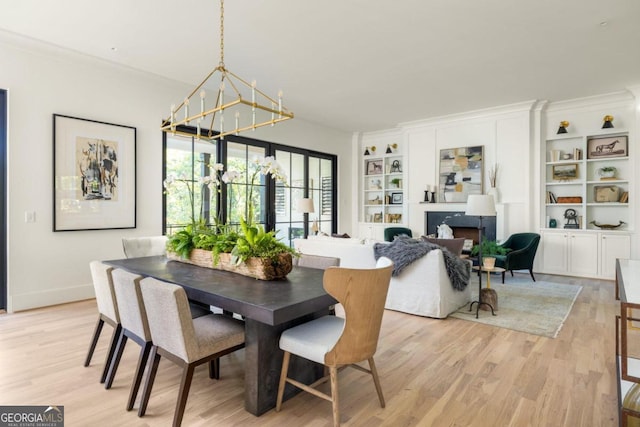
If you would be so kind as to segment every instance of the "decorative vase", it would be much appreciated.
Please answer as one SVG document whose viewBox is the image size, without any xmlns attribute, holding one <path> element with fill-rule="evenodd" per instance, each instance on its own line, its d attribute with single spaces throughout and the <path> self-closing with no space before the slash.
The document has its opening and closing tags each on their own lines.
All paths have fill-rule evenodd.
<svg viewBox="0 0 640 427">
<path fill-rule="evenodd" d="M 640 412 L 640 384 L 634 383 L 628 391 L 625 396 L 623 402 L 623 408 L 636 412 Z M 631 416 L 627 416 L 627 420 L 626 427 L 640 427 L 640 418 L 635 417 Z"/>
<path fill-rule="evenodd" d="M 173 260 L 208 268 L 223 270 L 232 272 L 262 280 L 271 280 L 283 278 L 292 270 L 292 255 L 289 253 L 281 253 L 276 261 L 266 258 L 253 257 L 240 264 L 234 264 L 231 260 L 231 254 L 227 253 L 223 253 L 219 254 L 218 263 L 214 265 L 213 260 L 213 252 L 200 249 L 193 249 L 190 254 L 189 258 L 183 258 L 179 255 L 173 252 L 167 252 L 167 258 Z"/>
<path fill-rule="evenodd" d="M 495 265 L 496 258 L 492 257 L 483 257 L 483 268 L 488 269 L 492 269 L 496 266 Z"/>
<path fill-rule="evenodd" d="M 491 195 L 493 198 L 494 199 L 494 203 L 499 203 L 499 192 L 497 188 L 495 187 L 490 187 L 487 191 L 487 195 Z"/>
</svg>

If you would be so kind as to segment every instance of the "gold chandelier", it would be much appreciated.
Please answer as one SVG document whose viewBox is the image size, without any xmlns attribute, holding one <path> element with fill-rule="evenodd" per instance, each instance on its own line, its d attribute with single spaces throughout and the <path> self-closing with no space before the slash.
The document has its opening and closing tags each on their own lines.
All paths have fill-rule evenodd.
<svg viewBox="0 0 640 427">
<path fill-rule="evenodd" d="M 228 70 L 224 63 L 224 0 L 220 0 L 220 61 L 218 66 L 210 72 L 202 82 L 176 107 L 172 104 L 169 118 L 164 119 L 160 130 L 173 134 L 178 134 L 191 137 L 192 133 L 181 131 L 179 127 L 196 125 L 196 138 L 208 140 L 224 139 L 226 135 L 234 134 L 268 125 L 272 126 L 276 123 L 293 118 L 294 114 L 282 105 L 282 90 L 278 93 L 277 98 L 272 98 L 257 88 L 255 80 L 250 83 Z M 207 97 L 205 87 L 212 86 L 218 89 L 213 106 L 207 107 Z M 210 119 L 208 125 L 203 127 L 203 121 Z"/>
</svg>

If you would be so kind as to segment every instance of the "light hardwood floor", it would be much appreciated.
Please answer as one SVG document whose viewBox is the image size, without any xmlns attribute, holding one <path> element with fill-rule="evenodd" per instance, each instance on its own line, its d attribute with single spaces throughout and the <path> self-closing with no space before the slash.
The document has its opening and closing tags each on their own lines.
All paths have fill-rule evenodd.
<svg viewBox="0 0 640 427">
<path fill-rule="evenodd" d="M 558 337 L 551 339 L 456 319 L 436 320 L 390 311 L 385 312 L 376 362 L 388 406 L 381 410 L 370 376 L 348 368 L 340 376 L 341 419 L 344 426 L 617 426 L 617 403 L 614 350 L 615 318 L 619 304 L 614 300 L 614 282 L 540 275 L 536 279 L 583 285 L 583 289 Z M 64 405 L 66 426 L 169 426 L 171 422 L 178 390 L 179 370 L 171 363 L 161 362 L 146 416 L 138 419 L 136 411 L 126 412 L 125 407 L 139 349 L 136 345 L 129 342 L 112 389 L 106 391 L 98 381 L 112 328 L 105 326 L 91 366 L 84 369 L 83 363 L 97 316 L 95 301 L 91 300 L 0 316 L 0 405 Z M 242 350 L 222 359 L 220 381 L 209 380 L 205 366 L 196 370 L 183 422 L 183 426 L 265 426 L 269 427 L 330 426 L 333 419 L 330 404 L 305 392 L 284 403 L 281 413 L 271 411 L 258 418 L 243 410 L 243 354 Z"/>
</svg>

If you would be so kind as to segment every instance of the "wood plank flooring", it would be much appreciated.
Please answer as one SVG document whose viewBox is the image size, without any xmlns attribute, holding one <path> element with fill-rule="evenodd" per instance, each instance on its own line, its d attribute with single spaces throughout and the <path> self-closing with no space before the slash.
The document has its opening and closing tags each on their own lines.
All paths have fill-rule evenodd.
<svg viewBox="0 0 640 427">
<path fill-rule="evenodd" d="M 583 289 L 558 337 L 551 339 L 456 319 L 437 320 L 390 311 L 385 312 L 376 362 L 387 404 L 385 409 L 380 408 L 373 383 L 367 375 L 349 368 L 340 374 L 341 421 L 344 426 L 613 426 L 617 425 L 617 398 L 615 370 L 615 317 L 620 304 L 614 300 L 614 282 L 540 275 L 536 279 L 564 283 L 580 284 Z M 179 370 L 172 363 L 161 362 L 146 416 L 138 419 L 137 410 L 126 412 L 125 407 L 140 347 L 132 343 L 128 344 L 112 389 L 107 390 L 98 382 L 112 329 L 106 324 L 90 367 L 84 368 L 83 363 L 97 316 L 94 300 L 0 316 L 0 405 L 64 405 L 66 426 L 169 426 L 171 422 L 178 392 Z M 210 380 L 205 366 L 196 370 L 185 414 L 183 426 L 304 426 L 323 427 L 332 425 L 331 404 L 304 392 L 284 403 L 281 413 L 271 411 L 257 418 L 243 409 L 243 354 L 242 350 L 222 359 L 220 381 Z"/>
</svg>

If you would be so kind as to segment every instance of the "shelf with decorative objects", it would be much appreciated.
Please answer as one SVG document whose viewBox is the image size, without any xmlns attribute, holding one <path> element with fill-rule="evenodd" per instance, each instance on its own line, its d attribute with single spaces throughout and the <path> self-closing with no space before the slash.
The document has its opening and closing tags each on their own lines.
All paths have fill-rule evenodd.
<svg viewBox="0 0 640 427">
<path fill-rule="evenodd" d="M 599 105 L 579 103 L 573 109 L 564 103 L 561 108 L 549 112 L 547 118 L 570 115 L 569 121 L 560 121 L 560 128 L 554 128 L 549 121 L 546 130 L 547 138 L 541 143 L 541 239 L 540 270 L 545 273 L 608 279 L 614 279 L 616 259 L 629 259 L 631 250 L 631 240 L 634 234 L 634 200 L 628 196 L 633 193 L 634 175 L 633 127 L 633 103 L 625 99 L 616 104 L 607 104 L 619 117 L 617 127 L 613 127 L 613 117 L 607 114 L 599 126 L 597 119 Z"/>
<path fill-rule="evenodd" d="M 365 146 L 362 158 L 361 207 L 361 221 L 365 223 L 382 224 L 402 224 L 405 218 L 405 195 L 404 188 L 405 174 L 403 168 L 404 158 L 399 143 L 388 143 L 382 150 L 375 146 Z"/>
<path fill-rule="evenodd" d="M 557 225 L 566 228 L 584 230 L 615 230 L 630 229 L 632 220 L 629 213 L 629 196 L 632 167 L 629 157 L 629 141 L 628 132 L 617 129 L 604 129 L 598 132 L 582 135 L 559 135 L 546 140 L 545 180 L 544 185 L 546 191 L 544 209 L 545 215 L 544 228 L 550 228 L 551 219 L 555 219 Z"/>
</svg>

